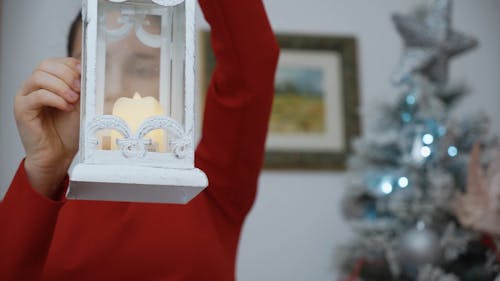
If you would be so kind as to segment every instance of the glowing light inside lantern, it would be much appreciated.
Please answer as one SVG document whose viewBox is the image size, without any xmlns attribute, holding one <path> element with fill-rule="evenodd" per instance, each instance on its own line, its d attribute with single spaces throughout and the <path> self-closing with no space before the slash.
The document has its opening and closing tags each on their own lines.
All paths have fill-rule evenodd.
<svg viewBox="0 0 500 281">
<path fill-rule="evenodd" d="M 164 112 L 158 101 L 152 97 L 142 97 L 137 91 L 132 98 L 120 97 L 115 103 L 113 107 L 112 114 L 121 118 L 125 121 L 134 133 L 146 119 L 153 116 L 164 115 Z M 145 136 L 146 140 L 148 138 L 152 139 L 153 145 L 153 150 L 157 152 L 165 152 L 166 148 L 166 141 L 165 132 L 162 130 L 156 130 L 149 133 Z M 113 150 L 117 148 L 116 140 L 122 137 L 121 135 L 113 131 L 111 134 L 111 147 Z"/>
</svg>

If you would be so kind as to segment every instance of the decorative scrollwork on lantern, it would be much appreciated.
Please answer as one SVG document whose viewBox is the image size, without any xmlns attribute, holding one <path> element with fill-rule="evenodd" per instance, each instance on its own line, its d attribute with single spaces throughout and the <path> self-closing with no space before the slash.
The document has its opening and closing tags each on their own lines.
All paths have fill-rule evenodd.
<svg viewBox="0 0 500 281">
<path fill-rule="evenodd" d="M 159 35 L 152 34 L 148 32 L 144 29 L 144 25 L 150 25 L 151 23 L 147 20 L 146 20 L 141 24 L 136 24 L 136 35 L 140 42 L 141 42 L 145 45 L 152 48 L 160 48 L 161 46 L 161 36 Z"/>
<path fill-rule="evenodd" d="M 174 6 L 179 4 L 185 1 L 183 0 L 150 0 L 153 2 L 159 5 L 166 6 Z M 120 3 L 126 2 L 129 0 L 107 0 L 111 2 Z"/>
<path fill-rule="evenodd" d="M 146 147 L 152 144 L 152 140 L 150 139 L 132 138 L 127 138 L 125 139 L 118 139 L 117 142 L 123 155 L 127 158 L 141 158 L 145 157 L 147 151 Z"/>
<path fill-rule="evenodd" d="M 190 134 L 184 131 L 182 127 L 178 122 L 171 118 L 166 116 L 154 116 L 146 119 L 141 125 L 134 135 L 125 121 L 119 117 L 111 115 L 104 115 L 94 118 L 91 122 L 88 128 L 89 136 L 88 141 L 94 145 L 98 145 L 99 141 L 95 136 L 98 131 L 108 129 L 115 130 L 121 134 L 123 138 L 116 141 L 124 157 L 129 158 L 142 158 L 146 156 L 147 152 L 147 147 L 152 144 L 152 139 L 145 139 L 148 133 L 158 129 L 162 129 L 169 133 L 173 138 L 170 139 L 169 143 L 175 156 L 179 159 L 184 159 L 190 150 L 191 145 Z"/>
<path fill-rule="evenodd" d="M 119 132 L 126 139 L 131 137 L 132 133 L 129 127 L 123 119 L 119 117 L 111 115 L 103 115 L 93 119 L 87 129 L 89 135 L 88 140 L 90 144 L 96 145 L 99 143 L 95 135 L 98 131 L 108 129 L 113 129 Z"/>
<path fill-rule="evenodd" d="M 123 39 L 129 36 L 131 30 L 135 27 L 135 33 L 139 41 L 145 45 L 152 48 L 160 48 L 161 46 L 162 40 L 160 35 L 152 34 L 147 31 L 143 26 L 150 26 L 151 24 L 150 20 L 147 19 L 145 15 L 121 15 L 117 20 L 118 23 L 122 25 L 117 28 L 112 29 L 106 27 L 105 23 L 106 19 L 106 15 L 102 15 L 100 19 L 101 24 L 100 25 L 103 33 L 108 41 L 118 41 Z"/>
<path fill-rule="evenodd" d="M 154 116 L 156 117 L 151 117 L 145 120 L 139 128 L 137 132 L 138 138 L 142 138 L 151 131 L 158 129 L 163 129 L 172 134 L 177 138 L 170 140 L 169 144 L 173 147 L 173 151 L 177 158 L 183 159 L 186 155 L 189 147 L 191 143 L 189 136 L 184 130 L 176 121 L 171 118 L 164 116 Z"/>
<path fill-rule="evenodd" d="M 151 0 L 157 4 L 164 6 L 174 6 L 179 4 L 185 1 L 183 0 Z"/>
<path fill-rule="evenodd" d="M 134 23 L 137 19 L 132 18 L 134 17 L 126 16 L 120 16 L 117 20 L 117 22 L 122 25 L 121 26 L 117 28 L 113 29 L 107 28 L 105 24 L 106 19 L 106 15 L 102 15 L 99 20 L 100 22 L 100 27 L 103 32 L 103 34 L 105 34 L 107 40 L 110 41 L 117 41 L 126 38 L 129 34 L 134 25 Z"/>
</svg>

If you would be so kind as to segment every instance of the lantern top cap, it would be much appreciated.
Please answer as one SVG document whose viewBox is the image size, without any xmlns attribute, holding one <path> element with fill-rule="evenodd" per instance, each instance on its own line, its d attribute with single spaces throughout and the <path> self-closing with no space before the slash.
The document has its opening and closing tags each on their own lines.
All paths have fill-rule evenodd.
<svg viewBox="0 0 500 281">
<path fill-rule="evenodd" d="M 180 4 L 186 0 L 108 0 L 109 2 L 118 3 L 130 2 L 131 3 L 150 3 L 152 2 L 159 5 L 164 6 L 174 6 Z"/>
</svg>

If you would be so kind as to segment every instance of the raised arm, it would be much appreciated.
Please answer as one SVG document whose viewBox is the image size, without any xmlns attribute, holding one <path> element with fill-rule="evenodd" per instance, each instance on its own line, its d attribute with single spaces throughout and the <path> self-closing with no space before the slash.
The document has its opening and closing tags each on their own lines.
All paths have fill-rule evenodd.
<svg viewBox="0 0 500 281">
<path fill-rule="evenodd" d="M 263 4 L 261 0 L 199 0 L 204 14 L 211 27 L 211 41 L 217 63 L 208 90 L 205 108 L 202 138 L 197 150 L 196 159 L 197 165 L 207 173 L 210 185 L 206 193 L 220 206 L 227 216 L 236 222 L 241 222 L 253 204 L 259 175 L 262 165 L 269 118 L 274 94 L 274 77 L 279 54 L 279 47 L 269 23 Z"/>
</svg>

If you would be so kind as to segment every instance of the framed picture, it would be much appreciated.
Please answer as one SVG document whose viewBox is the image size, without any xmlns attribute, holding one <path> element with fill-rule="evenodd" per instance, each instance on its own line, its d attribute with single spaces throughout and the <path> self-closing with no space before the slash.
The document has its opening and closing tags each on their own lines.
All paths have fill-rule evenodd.
<svg viewBox="0 0 500 281">
<path fill-rule="evenodd" d="M 281 48 L 281 52 L 275 80 L 275 95 L 266 147 L 265 168 L 272 169 L 344 169 L 352 138 L 360 134 L 357 63 L 356 40 L 351 37 L 343 37 L 278 34 L 277 39 Z M 215 65 L 215 59 L 210 46 L 209 32 L 201 32 L 201 89 L 206 91 L 210 77 Z"/>
</svg>

